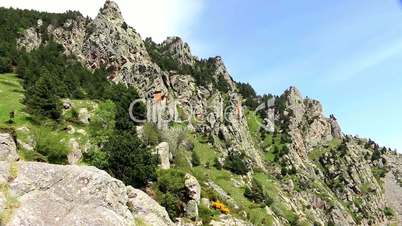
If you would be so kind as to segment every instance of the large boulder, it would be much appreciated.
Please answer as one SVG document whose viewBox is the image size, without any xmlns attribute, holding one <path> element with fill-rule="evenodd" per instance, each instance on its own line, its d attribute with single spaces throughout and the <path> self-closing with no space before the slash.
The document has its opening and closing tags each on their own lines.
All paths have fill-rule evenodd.
<svg viewBox="0 0 402 226">
<path fill-rule="evenodd" d="M 16 162 L 14 163 L 0 162 L 0 181 L 8 181 L 7 186 L 9 189 L 8 194 L 12 194 L 16 198 L 18 203 L 17 207 L 12 210 L 12 214 L 8 222 L 3 222 L 3 224 L 11 226 L 30 225 L 58 225 L 62 226 L 83 225 L 129 225 L 134 221 L 133 216 L 126 205 L 128 199 L 125 185 L 120 181 L 113 178 L 105 172 L 93 167 L 65 166 L 34 162 Z"/>
<path fill-rule="evenodd" d="M 0 161 L 12 161 L 20 159 L 17 153 L 17 149 L 15 141 L 9 133 L 0 133 Z"/>
<path fill-rule="evenodd" d="M 144 225 L 153 226 L 171 226 L 175 225 L 171 220 L 168 215 L 167 211 L 162 207 L 154 200 L 148 196 L 145 192 L 133 188 L 129 186 L 127 187 L 128 197 L 128 204 L 134 215 L 140 220 L 146 224 Z"/>
</svg>

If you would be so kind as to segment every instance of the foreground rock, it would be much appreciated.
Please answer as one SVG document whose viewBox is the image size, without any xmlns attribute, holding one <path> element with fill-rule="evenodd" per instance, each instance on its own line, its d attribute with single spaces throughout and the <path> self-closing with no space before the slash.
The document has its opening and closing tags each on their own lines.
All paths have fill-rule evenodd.
<svg viewBox="0 0 402 226">
<path fill-rule="evenodd" d="M 140 221 L 145 223 L 150 226 L 171 226 L 175 225 L 170 219 L 166 210 L 162 207 L 154 200 L 147 195 L 147 194 L 140 190 L 133 188 L 129 186 L 127 188 L 129 201 L 128 204 L 130 208 Z"/>
<path fill-rule="evenodd" d="M 18 159 L 17 148 L 15 142 L 12 137 L 9 133 L 0 133 L 0 161 L 13 161 Z"/>
<path fill-rule="evenodd" d="M 105 172 L 94 167 L 84 166 L 66 166 L 32 162 L 0 162 L 0 182 L 3 188 L 0 193 L 1 200 L 7 199 L 0 205 L 3 218 L 1 225 L 16 226 L 24 225 L 28 226 L 43 225 L 73 226 L 120 225 L 135 225 L 135 219 L 140 219 L 147 225 L 172 225 L 165 210 L 144 193 L 133 188 L 127 187 L 120 181 L 113 178 Z"/>
</svg>

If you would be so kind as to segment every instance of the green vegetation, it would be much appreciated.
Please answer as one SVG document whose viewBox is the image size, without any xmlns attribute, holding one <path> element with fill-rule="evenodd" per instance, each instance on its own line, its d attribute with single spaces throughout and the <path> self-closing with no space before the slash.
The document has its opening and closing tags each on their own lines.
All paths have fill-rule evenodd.
<svg viewBox="0 0 402 226">
<path fill-rule="evenodd" d="M 243 83 L 239 82 L 237 84 L 238 91 L 242 96 L 245 100 L 245 102 L 244 104 L 252 110 L 256 109 L 258 105 L 258 101 L 256 92 L 255 91 L 251 85 L 247 83 Z"/>
<path fill-rule="evenodd" d="M 267 194 L 265 194 L 262 186 L 260 182 L 255 179 L 253 179 L 252 182 L 251 187 L 246 187 L 244 194 L 245 197 L 259 204 L 265 205 L 268 206 L 272 205 L 273 201 L 273 199 Z"/>
<path fill-rule="evenodd" d="M 157 184 L 156 186 L 157 190 L 158 199 L 161 205 L 165 207 L 170 217 L 174 219 L 181 216 L 184 212 L 183 207 L 183 200 L 187 199 L 185 191 L 185 186 L 184 182 L 185 172 L 178 169 L 170 169 L 168 170 L 162 170 L 159 172 Z"/>
<path fill-rule="evenodd" d="M 391 217 L 395 216 L 395 212 L 392 208 L 388 207 L 385 207 L 384 210 L 385 217 L 386 216 L 389 218 L 393 218 Z"/>
<path fill-rule="evenodd" d="M 246 175 L 249 170 L 249 169 L 245 161 L 247 159 L 246 158 L 245 154 L 234 153 L 230 153 L 225 160 L 224 163 L 223 167 L 228 170 L 236 174 L 241 175 Z"/>
<path fill-rule="evenodd" d="M 191 157 L 191 162 L 194 168 L 195 167 L 196 167 L 200 165 L 201 163 L 201 161 L 199 155 L 198 156 L 197 152 L 193 151 Z"/>
<path fill-rule="evenodd" d="M 17 64 L 17 60 L 19 55 L 16 46 L 16 40 L 20 35 L 21 32 L 30 27 L 37 25 L 37 20 L 40 19 L 42 20 L 43 24 L 39 29 L 39 33 L 43 33 L 42 39 L 48 40 L 49 38 L 44 31 L 50 23 L 51 24 L 58 26 L 64 23 L 68 19 L 73 19 L 82 15 L 78 12 L 68 11 L 64 13 L 48 13 L 31 10 L 9 9 L 0 7 L 0 16 L 1 14 L 0 23 L 0 73 L 12 72 L 14 68 Z"/>
<path fill-rule="evenodd" d="M 211 145 L 201 139 L 201 137 L 197 136 L 195 137 L 191 137 L 190 139 L 194 146 L 194 148 L 193 152 L 198 156 L 200 160 L 200 164 L 205 165 L 207 164 L 208 165 L 212 166 L 214 163 L 216 156 L 217 158 L 217 153 Z"/>
<path fill-rule="evenodd" d="M 14 112 L 14 124 L 21 124 L 25 123 L 29 120 L 27 114 L 23 110 L 25 106 L 21 103 L 24 97 L 23 93 L 24 91 L 20 83 L 21 79 L 20 79 L 14 74 L 0 74 L 0 127 L 8 127 L 9 125 L 8 121 L 10 112 Z"/>
<path fill-rule="evenodd" d="M 220 212 L 218 210 L 212 209 L 209 208 L 202 205 L 200 205 L 198 210 L 200 219 L 202 220 L 203 224 L 204 225 L 208 225 L 211 221 L 211 220 L 215 218 L 215 217 L 220 215 Z"/>
<path fill-rule="evenodd" d="M 48 162 L 56 164 L 67 164 L 67 156 L 69 152 L 64 139 L 63 135 L 59 133 L 54 133 L 51 129 L 44 127 L 40 127 L 34 131 L 35 142 L 36 144 L 34 148 L 35 151 L 41 155 L 37 155 L 38 159 L 34 160 L 39 160 L 43 159 Z"/>
<path fill-rule="evenodd" d="M 115 128 L 115 124 L 116 106 L 112 101 L 108 100 L 107 101 L 100 103 L 97 108 L 94 115 L 91 119 L 89 126 L 89 133 L 94 143 L 99 145 L 108 140 L 112 135 Z"/>
<path fill-rule="evenodd" d="M 156 145 L 161 141 L 161 137 L 160 133 L 157 128 L 155 124 L 147 122 L 147 123 L 144 124 L 143 129 L 143 139 L 145 144 L 150 145 Z"/>
<path fill-rule="evenodd" d="M 127 132 L 120 132 L 117 134 L 113 134 L 102 148 L 102 151 L 107 154 L 108 163 L 105 169 L 117 178 L 128 184 L 138 187 L 143 187 L 150 181 L 156 179 L 156 169 L 158 162 L 156 157 L 150 153 L 152 152 L 144 146 L 137 137 Z"/>
</svg>

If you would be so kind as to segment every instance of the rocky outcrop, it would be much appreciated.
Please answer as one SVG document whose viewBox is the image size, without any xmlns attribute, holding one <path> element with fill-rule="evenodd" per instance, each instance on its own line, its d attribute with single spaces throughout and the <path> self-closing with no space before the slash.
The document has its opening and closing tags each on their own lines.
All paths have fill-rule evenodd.
<svg viewBox="0 0 402 226">
<path fill-rule="evenodd" d="M 8 207 L 7 212 L 7 222 L 2 222 L 2 225 L 33 225 L 69 225 L 75 225 L 79 226 L 88 225 L 134 225 L 134 218 L 140 218 L 149 225 L 173 225 L 164 209 L 143 192 L 126 186 L 120 181 L 111 177 L 105 172 L 94 167 L 80 166 L 65 166 L 34 162 L 0 162 L 0 181 L 2 188 L 0 197 L 5 197 L 16 204 Z"/>
<path fill-rule="evenodd" d="M 140 190 L 132 188 L 133 187 L 127 186 L 128 201 L 128 205 L 130 209 L 133 213 L 135 217 L 141 221 L 146 225 L 151 226 L 171 226 L 175 225 L 171 220 L 168 215 L 165 209 L 159 205 L 156 201 L 149 197 L 147 194 Z"/>
<path fill-rule="evenodd" d="M 187 218 L 196 220 L 198 216 L 198 207 L 200 203 L 201 195 L 201 187 L 199 183 L 195 177 L 190 174 L 187 173 L 185 176 L 185 185 L 188 196 L 190 200 L 186 203 L 185 211 L 186 211 Z"/>
<path fill-rule="evenodd" d="M 180 64 L 185 65 L 193 65 L 195 61 L 195 57 L 191 54 L 191 52 L 190 48 L 188 44 L 182 41 L 183 40 L 179 37 L 169 37 L 164 41 L 163 41 L 161 45 L 163 50 L 164 50 L 164 54 L 166 54 L 170 56 L 179 62 Z"/>
<path fill-rule="evenodd" d="M 160 161 L 160 168 L 163 169 L 169 169 L 170 167 L 170 162 L 171 154 L 169 150 L 169 145 L 167 142 L 163 142 L 158 145 L 157 145 L 155 149 L 156 149 L 156 153 L 158 154 Z"/>
<path fill-rule="evenodd" d="M 402 155 L 398 153 L 388 152 L 386 155 L 386 159 L 389 166 L 390 170 L 386 175 L 384 183 L 384 188 L 386 201 L 389 208 L 393 208 L 395 212 L 395 216 L 394 223 L 396 224 L 402 222 L 402 204 L 401 206 L 402 200 Z"/>
<path fill-rule="evenodd" d="M 133 221 L 133 216 L 126 205 L 128 200 L 125 185 L 121 182 L 111 177 L 105 172 L 92 167 L 65 166 L 31 162 L 19 162 L 15 163 L 1 162 L 0 177 L 3 184 L 9 188 L 10 192 L 18 200 L 19 206 L 13 210 L 13 213 L 6 225 L 120 225 L 130 225 Z M 16 173 L 10 170 L 14 166 Z M 9 181 L 10 176 L 14 179 Z M 10 175 L 13 173 L 17 175 Z"/>
<path fill-rule="evenodd" d="M 90 113 L 89 113 L 87 108 L 80 108 L 78 114 L 78 118 L 79 122 L 85 124 L 89 124 L 90 120 Z"/>
<path fill-rule="evenodd" d="M 68 155 L 67 154 L 68 163 L 72 165 L 75 164 L 79 163 L 82 157 L 82 151 L 79 143 L 75 138 L 71 138 L 68 143 L 68 144 L 70 151 Z"/>
<path fill-rule="evenodd" d="M 372 223 L 377 224 L 386 224 L 387 220 L 383 211 L 386 206 L 384 194 L 381 183 L 373 174 L 373 162 L 371 161 L 372 151 L 361 146 L 354 140 L 344 140 L 338 149 L 326 153 L 320 158 L 320 162 L 323 169 L 324 176 L 323 180 L 336 196 L 340 200 L 348 205 L 351 212 L 354 214 L 356 222 L 365 225 Z M 365 157 L 370 155 L 370 158 Z"/>
<path fill-rule="evenodd" d="M 17 153 L 17 148 L 14 140 L 12 136 L 8 133 L 0 133 L 0 161 L 12 161 L 20 159 Z"/>
<path fill-rule="evenodd" d="M 22 37 L 18 43 L 17 46 L 19 49 L 24 49 L 28 52 L 29 52 L 37 48 L 41 45 L 42 41 L 42 39 L 40 33 L 38 33 L 36 28 L 30 28 L 24 31 L 23 31 L 21 35 Z M 39 21 L 41 21 L 42 20 L 38 20 L 38 25 L 40 24 Z"/>
<path fill-rule="evenodd" d="M 289 146 L 291 150 L 291 157 L 297 167 L 304 167 L 304 163 L 307 158 L 308 153 L 314 148 L 330 141 L 335 138 L 340 139 L 342 137 L 339 125 L 334 118 L 326 118 L 323 114 L 323 110 L 320 102 L 319 101 L 307 98 L 303 98 L 299 90 L 294 87 L 290 87 L 279 99 L 282 103 L 282 109 L 277 109 L 277 113 L 276 117 L 282 127 L 281 129 L 285 131 L 291 138 L 291 142 Z"/>
</svg>

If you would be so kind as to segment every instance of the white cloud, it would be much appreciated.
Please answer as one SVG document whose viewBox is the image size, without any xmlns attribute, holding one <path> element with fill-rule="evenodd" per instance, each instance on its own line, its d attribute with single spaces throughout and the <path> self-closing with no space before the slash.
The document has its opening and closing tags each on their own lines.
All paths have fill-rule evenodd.
<svg viewBox="0 0 402 226">
<path fill-rule="evenodd" d="M 140 33 L 142 37 L 150 37 L 159 42 L 163 40 L 168 36 L 187 34 L 191 32 L 191 26 L 200 13 L 203 7 L 204 0 L 114 0 L 119 5 L 123 15 L 127 23 L 132 26 Z M 97 15 L 99 9 L 104 4 L 104 0 L 28 0 L 0 0 L 0 6 L 28 9 L 32 9 L 51 12 L 63 12 L 67 10 L 79 10 L 83 15 L 87 15 L 93 18 Z"/>
</svg>

